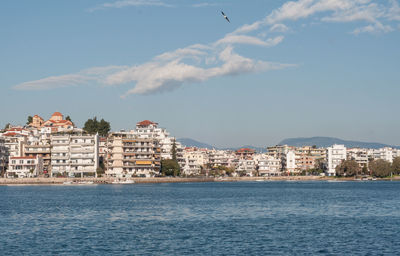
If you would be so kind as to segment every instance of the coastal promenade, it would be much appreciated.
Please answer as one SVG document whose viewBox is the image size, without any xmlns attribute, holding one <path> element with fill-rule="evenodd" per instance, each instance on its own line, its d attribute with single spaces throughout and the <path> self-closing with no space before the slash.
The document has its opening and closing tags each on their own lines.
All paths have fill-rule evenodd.
<svg viewBox="0 0 400 256">
<path fill-rule="evenodd" d="M 334 180 L 334 177 L 314 176 L 277 176 L 273 177 L 201 177 L 190 177 L 186 178 L 180 177 L 165 177 L 143 178 L 129 178 L 129 180 L 132 180 L 136 183 L 173 183 L 196 182 L 230 182 L 253 181 L 284 181 L 288 180 L 293 181 L 315 181 Z M 64 184 L 65 182 L 82 183 L 89 182 L 93 182 L 93 184 L 112 184 L 117 178 L 104 177 L 99 178 L 18 178 L 12 179 L 0 178 L 0 185 L 51 185 Z M 348 178 L 342 178 L 339 180 L 354 180 L 353 176 Z M 127 179 L 120 179 L 121 182 Z"/>
</svg>

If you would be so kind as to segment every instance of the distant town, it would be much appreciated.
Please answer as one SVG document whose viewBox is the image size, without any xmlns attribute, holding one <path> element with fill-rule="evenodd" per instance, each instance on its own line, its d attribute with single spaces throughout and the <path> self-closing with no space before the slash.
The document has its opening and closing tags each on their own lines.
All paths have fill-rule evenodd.
<svg viewBox="0 0 400 256">
<path fill-rule="evenodd" d="M 69 116 L 65 117 L 59 112 L 54 112 L 47 121 L 38 115 L 29 116 L 26 125 L 22 126 L 7 125 L 0 133 L 0 175 L 5 178 L 66 177 L 76 178 L 93 177 L 108 177 L 119 178 L 175 176 L 184 177 L 236 177 L 249 176 L 253 177 L 288 176 L 301 176 L 374 177 L 386 177 L 400 174 L 400 149 L 385 147 L 377 149 L 363 148 L 347 148 L 343 145 L 334 145 L 324 148 L 311 145 L 298 147 L 285 145 L 266 146 L 266 153 L 259 153 L 250 148 L 242 148 L 235 150 L 223 150 L 208 148 L 185 147 L 156 122 L 147 120 L 138 122 L 132 130 L 110 131 L 110 125 L 106 120 L 89 119 L 82 128 L 76 127 Z"/>
</svg>

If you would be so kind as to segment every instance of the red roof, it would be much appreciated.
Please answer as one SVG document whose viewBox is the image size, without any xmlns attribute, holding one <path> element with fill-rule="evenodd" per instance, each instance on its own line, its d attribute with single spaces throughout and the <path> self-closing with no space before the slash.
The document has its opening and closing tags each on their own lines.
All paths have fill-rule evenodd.
<svg viewBox="0 0 400 256">
<path fill-rule="evenodd" d="M 138 122 L 137 125 L 144 126 L 148 126 L 152 124 L 154 125 L 158 124 L 148 120 L 143 120 L 145 121 Z"/>
<path fill-rule="evenodd" d="M 11 132 L 7 132 L 2 135 L 4 136 L 17 136 L 15 135 L 27 136 L 27 135 L 19 133 Z"/>
<path fill-rule="evenodd" d="M 237 152 L 239 153 L 246 152 L 250 152 L 254 153 L 255 150 L 248 148 L 240 148 L 242 149 L 238 149 Z"/>
<path fill-rule="evenodd" d="M 22 157 L 10 157 L 10 159 L 36 159 L 36 157 L 34 156 L 26 156 Z"/>
<path fill-rule="evenodd" d="M 52 116 L 64 116 L 59 112 L 54 112 Z"/>
</svg>

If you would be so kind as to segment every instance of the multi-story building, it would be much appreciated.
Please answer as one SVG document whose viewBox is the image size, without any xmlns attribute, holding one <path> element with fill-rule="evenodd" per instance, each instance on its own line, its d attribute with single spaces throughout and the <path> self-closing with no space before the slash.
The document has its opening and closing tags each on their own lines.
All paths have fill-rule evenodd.
<svg viewBox="0 0 400 256">
<path fill-rule="evenodd" d="M 256 168 L 255 161 L 252 159 L 240 159 L 238 160 L 238 164 L 236 167 L 236 172 L 240 174 L 244 174 L 247 176 L 253 176 L 253 174 L 256 170 Z"/>
<path fill-rule="evenodd" d="M 305 171 L 316 168 L 315 167 L 316 161 L 316 157 L 311 155 L 306 154 L 296 155 L 296 167 L 298 171 Z"/>
<path fill-rule="evenodd" d="M 107 168 L 106 175 L 114 177 L 129 177 L 138 176 L 149 177 L 154 176 L 160 173 L 161 163 L 161 150 L 159 144 L 159 140 L 153 137 L 145 137 L 139 136 L 134 132 L 116 132 L 109 135 L 107 143 L 108 147 L 107 159 L 106 164 Z"/>
<path fill-rule="evenodd" d="M 24 147 L 24 156 L 29 157 L 40 157 L 43 161 L 43 173 L 46 174 L 49 172 L 51 163 L 51 146 L 49 142 L 47 143 L 40 143 L 36 143 L 25 144 Z"/>
<path fill-rule="evenodd" d="M 375 149 L 370 149 L 368 152 L 369 157 L 375 160 L 377 159 L 381 159 L 387 161 L 391 163 L 393 162 L 393 149 L 389 147 L 383 147 L 385 148 Z"/>
<path fill-rule="evenodd" d="M 0 176 L 4 174 L 7 166 L 8 158 L 8 152 L 6 147 L 5 146 L 5 139 L 2 137 L 0 137 Z"/>
<path fill-rule="evenodd" d="M 202 168 L 206 165 L 207 161 L 207 151 L 206 149 L 190 148 L 185 148 L 183 153 L 183 157 L 185 161 L 185 163 L 182 168 L 183 173 L 187 175 L 195 175 L 199 174 Z"/>
<path fill-rule="evenodd" d="M 347 155 L 347 151 L 345 146 L 343 145 L 339 145 L 335 144 L 332 146 L 327 148 L 327 175 L 330 176 L 335 176 L 336 174 L 336 167 L 341 164 L 342 160 L 346 160 Z"/>
<path fill-rule="evenodd" d="M 347 149 L 347 160 L 353 160 L 357 162 L 361 168 L 366 167 L 368 167 L 368 162 L 369 162 L 367 149 L 359 148 L 351 148 Z"/>
<path fill-rule="evenodd" d="M 66 174 L 69 176 L 97 176 L 98 160 L 98 151 L 99 139 L 98 135 L 67 134 L 66 134 L 62 135 L 51 135 L 51 172 L 52 176 L 57 175 L 62 175 Z"/>
<path fill-rule="evenodd" d="M 8 155 L 14 157 L 18 157 L 23 156 L 23 145 L 26 144 L 27 140 L 27 135 L 18 134 L 13 132 L 8 132 L 3 134 L 3 137 L 5 141 L 4 144 L 7 149 L 8 153 Z"/>
<path fill-rule="evenodd" d="M 262 176 L 277 176 L 281 175 L 282 171 L 281 170 L 282 168 L 281 159 L 275 158 L 266 154 L 257 154 L 255 157 L 256 163 L 258 170 L 259 175 Z"/>
<path fill-rule="evenodd" d="M 242 148 L 237 150 L 236 150 L 235 154 L 236 154 L 237 159 L 253 159 L 255 152 L 255 150 L 248 148 Z"/>
<path fill-rule="evenodd" d="M 286 172 L 291 173 L 297 172 L 296 159 L 296 155 L 294 151 L 293 150 L 289 150 L 286 154 L 285 156 L 282 160 L 283 163 L 282 163 Z"/>
<path fill-rule="evenodd" d="M 159 140 L 159 145 L 161 152 L 161 159 L 172 159 L 173 146 L 175 143 L 175 151 L 176 159 L 181 167 L 185 166 L 185 161 L 183 157 L 183 148 L 181 144 L 175 140 L 175 138 L 169 136 L 170 134 L 163 128 L 158 127 L 158 123 L 153 122 L 148 120 L 143 120 L 145 121 L 137 122 L 135 132 L 139 138 L 153 138 Z"/>
<path fill-rule="evenodd" d="M 38 156 L 34 157 L 33 156 L 17 157 L 10 156 L 9 159 L 9 167 L 6 172 L 6 176 L 9 178 L 19 177 L 18 178 L 36 177 L 42 173 L 43 169 L 43 163 L 41 157 Z"/>
</svg>

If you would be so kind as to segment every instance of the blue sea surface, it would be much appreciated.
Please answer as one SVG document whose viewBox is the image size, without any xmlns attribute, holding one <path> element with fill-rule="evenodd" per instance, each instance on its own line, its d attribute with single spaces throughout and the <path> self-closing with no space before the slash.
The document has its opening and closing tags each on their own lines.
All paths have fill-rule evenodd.
<svg viewBox="0 0 400 256">
<path fill-rule="evenodd" d="M 0 255 L 317 255 L 400 255 L 400 182 L 341 182 L 335 183 L 319 181 L 282 182 L 175 183 L 155 184 L 65 186 L 0 186 Z"/>
</svg>

